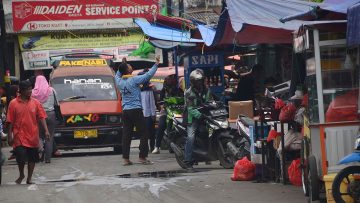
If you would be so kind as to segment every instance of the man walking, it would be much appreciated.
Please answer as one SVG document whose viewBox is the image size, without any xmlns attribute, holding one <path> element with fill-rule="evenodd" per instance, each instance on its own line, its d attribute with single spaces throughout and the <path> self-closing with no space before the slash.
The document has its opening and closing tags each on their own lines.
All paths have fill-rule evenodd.
<svg viewBox="0 0 360 203">
<path fill-rule="evenodd" d="M 155 73 L 158 67 L 159 61 L 159 57 L 157 57 L 156 62 L 152 68 L 146 73 L 142 75 L 135 76 L 131 75 L 133 70 L 132 71 L 132 67 L 125 62 L 121 63 L 116 74 L 115 79 L 121 93 L 122 97 L 123 119 L 123 135 L 122 140 L 124 165 L 131 165 L 132 163 L 129 158 L 130 151 L 131 137 L 132 132 L 135 125 L 138 132 L 141 136 L 140 141 L 140 147 L 139 162 L 143 164 L 151 164 L 151 162 L 146 159 L 148 155 L 149 148 L 148 143 L 148 134 L 143 114 L 141 100 L 141 92 L 140 85 L 148 82 Z"/>
<path fill-rule="evenodd" d="M 28 174 L 26 182 L 28 184 L 32 184 L 31 179 L 35 167 L 35 163 L 39 161 L 38 146 L 39 148 L 39 138 L 38 121 L 40 120 L 41 124 L 45 130 L 45 136 L 48 140 L 50 136 L 45 120 L 46 114 L 42 106 L 38 100 L 31 98 L 32 90 L 32 86 L 30 81 L 26 80 L 19 83 L 19 96 L 11 101 L 8 108 L 7 117 L 7 121 L 9 124 L 8 140 L 9 144 L 13 146 L 19 171 L 19 178 L 15 182 L 19 185 L 25 177 L 24 172 L 24 168 L 26 161 L 28 164 Z"/>
</svg>

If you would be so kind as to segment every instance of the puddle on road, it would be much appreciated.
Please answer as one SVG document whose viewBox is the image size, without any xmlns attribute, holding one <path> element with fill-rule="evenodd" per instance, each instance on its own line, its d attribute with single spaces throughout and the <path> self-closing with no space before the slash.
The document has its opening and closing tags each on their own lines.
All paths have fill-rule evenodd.
<svg viewBox="0 0 360 203">
<path fill-rule="evenodd" d="M 159 197 L 159 193 L 164 190 L 168 190 L 168 186 L 175 185 L 180 180 L 189 182 L 192 179 L 197 177 L 193 176 L 187 176 L 184 174 L 189 173 L 185 170 L 179 170 L 161 171 L 147 172 L 131 173 L 114 175 L 108 176 L 96 176 L 91 173 L 86 173 L 78 169 L 70 173 L 63 176 L 59 179 L 49 180 L 44 177 L 40 177 L 36 179 L 36 184 L 48 184 L 55 183 L 55 192 L 60 192 L 74 186 L 79 185 L 90 185 L 94 186 L 111 185 L 119 185 L 121 189 L 126 190 L 136 188 L 142 188 L 146 189 L 154 196 Z"/>
<path fill-rule="evenodd" d="M 142 172 L 130 174 L 131 173 L 125 174 L 116 175 L 116 177 L 123 178 L 169 178 L 181 176 L 184 173 L 189 173 L 185 170 L 174 170 L 170 171 L 164 171 L 146 172 Z"/>
</svg>

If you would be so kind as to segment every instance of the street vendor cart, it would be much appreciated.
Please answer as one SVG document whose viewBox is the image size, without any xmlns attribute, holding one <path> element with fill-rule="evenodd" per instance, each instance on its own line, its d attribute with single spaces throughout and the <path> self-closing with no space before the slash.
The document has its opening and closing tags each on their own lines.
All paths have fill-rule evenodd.
<svg viewBox="0 0 360 203">
<path fill-rule="evenodd" d="M 359 63 L 360 59 L 358 47 L 348 47 L 346 44 L 346 22 L 337 21 L 332 23 L 326 22 L 322 24 L 303 25 L 298 31 L 294 39 L 294 46 L 295 52 L 303 53 L 306 63 L 306 75 L 305 82 L 308 92 L 308 102 L 307 114 L 304 119 L 304 137 L 301 154 L 303 188 L 305 195 L 309 196 L 310 202 L 320 199 L 320 193 L 325 192 L 329 202 L 331 194 L 331 184 L 326 183 L 332 180 L 329 175 L 337 173 L 344 166 L 338 165 L 339 160 L 353 151 L 353 145 L 360 127 L 360 123 L 358 111 L 359 107 Z M 325 186 L 330 185 L 330 188 Z"/>
</svg>

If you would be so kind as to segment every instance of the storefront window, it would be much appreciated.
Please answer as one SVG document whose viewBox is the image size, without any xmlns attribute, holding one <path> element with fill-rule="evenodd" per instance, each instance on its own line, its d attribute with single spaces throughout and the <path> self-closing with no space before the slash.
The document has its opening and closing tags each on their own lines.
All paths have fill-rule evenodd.
<svg viewBox="0 0 360 203">
<path fill-rule="evenodd" d="M 358 48 L 347 48 L 345 44 L 340 45 L 328 45 L 320 47 L 321 67 L 322 74 L 323 96 L 324 106 L 325 122 L 337 122 L 358 120 L 359 85 L 359 65 Z"/>
</svg>

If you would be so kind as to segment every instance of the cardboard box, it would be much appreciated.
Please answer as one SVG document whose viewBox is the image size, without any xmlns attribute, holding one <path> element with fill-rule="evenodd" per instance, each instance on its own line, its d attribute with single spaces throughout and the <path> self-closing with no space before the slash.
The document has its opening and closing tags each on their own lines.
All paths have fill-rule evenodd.
<svg viewBox="0 0 360 203">
<path fill-rule="evenodd" d="M 240 114 L 253 118 L 253 101 L 251 100 L 247 101 L 230 101 L 228 102 L 229 108 L 229 119 L 237 119 L 238 115 Z"/>
</svg>

